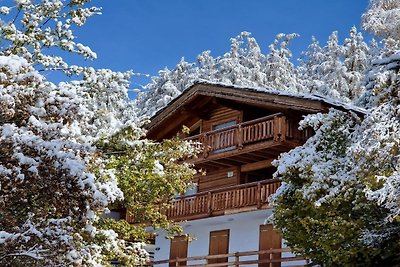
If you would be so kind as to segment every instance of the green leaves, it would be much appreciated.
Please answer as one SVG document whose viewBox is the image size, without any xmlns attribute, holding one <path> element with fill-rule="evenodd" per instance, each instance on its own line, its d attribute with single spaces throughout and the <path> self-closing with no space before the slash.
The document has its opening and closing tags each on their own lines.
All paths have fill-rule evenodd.
<svg viewBox="0 0 400 267">
<path fill-rule="evenodd" d="M 109 170 L 118 182 L 118 186 L 124 194 L 124 200 L 116 205 L 126 208 L 127 214 L 135 220 L 135 225 L 128 225 L 122 221 L 102 221 L 101 227 L 113 229 L 122 237 L 137 241 L 144 241 L 149 236 L 145 231 L 145 227 L 150 225 L 154 228 L 164 228 L 172 233 L 178 234 L 182 231 L 178 225 L 168 220 L 164 213 L 176 195 L 184 192 L 189 185 L 195 172 L 191 165 L 183 162 L 183 160 L 194 155 L 197 150 L 188 143 L 178 138 L 169 139 L 159 143 L 144 139 L 139 139 L 142 134 L 133 128 L 126 128 L 107 139 L 100 142 L 99 146 L 105 159 L 105 169 Z"/>
<path fill-rule="evenodd" d="M 351 149 L 360 132 L 353 130 L 361 125 L 360 120 L 353 115 L 331 110 L 322 120 L 322 124 L 313 137 L 309 139 L 303 147 L 299 147 L 284 155 L 276 162 L 280 170 L 278 174 L 283 181 L 283 187 L 275 197 L 274 202 L 274 222 L 282 231 L 283 236 L 289 246 L 293 247 L 295 251 L 325 266 L 377 266 L 382 259 L 392 255 L 398 248 L 398 242 L 394 240 L 394 236 L 399 236 L 388 229 L 399 229 L 394 225 L 387 225 L 384 221 L 388 211 L 379 206 L 377 202 L 368 198 L 366 192 L 371 184 L 378 188 L 382 183 L 372 179 L 376 174 L 376 169 L 366 161 L 357 161 L 355 151 Z M 305 120 L 312 126 L 312 116 L 321 119 L 319 115 L 313 115 Z"/>
</svg>

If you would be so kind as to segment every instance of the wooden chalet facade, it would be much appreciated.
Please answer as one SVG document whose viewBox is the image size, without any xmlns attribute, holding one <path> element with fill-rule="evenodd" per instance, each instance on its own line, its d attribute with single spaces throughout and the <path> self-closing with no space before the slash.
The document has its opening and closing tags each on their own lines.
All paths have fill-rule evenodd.
<svg viewBox="0 0 400 267">
<path fill-rule="evenodd" d="M 183 236 L 168 240 L 164 239 L 165 233 L 160 232 L 156 239 L 155 266 L 165 266 L 206 265 L 211 266 L 245 265 L 269 267 L 286 266 L 304 266 L 306 261 L 290 253 L 290 249 L 285 247 L 279 235 L 270 224 L 265 225 L 265 220 L 272 211 L 267 200 L 280 186 L 279 180 L 271 178 L 276 169 L 271 163 L 282 153 L 303 144 L 314 132 L 310 129 L 299 130 L 299 121 L 308 114 L 328 111 L 331 107 L 345 109 L 340 105 L 336 105 L 317 97 L 303 97 L 267 90 L 243 88 L 206 83 L 196 83 L 154 116 L 148 126 L 148 138 L 160 141 L 174 136 L 186 125 L 190 130 L 190 135 L 183 137 L 202 144 L 202 151 L 197 158 L 191 160 L 198 169 L 202 169 L 207 174 L 195 176 L 195 187 L 192 193 L 177 198 L 173 203 L 172 208 L 166 211 L 169 218 L 182 223 L 186 235 L 194 236 L 196 240 L 190 242 Z"/>
</svg>

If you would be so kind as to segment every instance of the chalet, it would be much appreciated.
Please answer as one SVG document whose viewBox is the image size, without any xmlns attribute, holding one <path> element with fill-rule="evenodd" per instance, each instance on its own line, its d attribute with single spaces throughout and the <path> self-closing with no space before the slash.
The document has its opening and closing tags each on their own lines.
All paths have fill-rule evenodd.
<svg viewBox="0 0 400 267">
<path fill-rule="evenodd" d="M 174 136 L 181 130 L 183 125 L 190 128 L 188 139 L 203 143 L 203 152 L 193 162 L 198 169 L 205 170 L 206 174 L 195 176 L 194 186 L 188 194 L 178 197 L 167 212 L 169 218 L 182 223 L 184 233 L 194 238 L 190 243 L 185 236 L 178 236 L 173 239 L 165 239 L 166 233 L 160 231 L 156 237 L 154 258 L 156 266 L 179 266 L 199 264 L 206 264 L 210 266 L 244 265 L 276 267 L 277 266 L 305 266 L 306 260 L 291 253 L 277 231 L 265 221 L 272 213 L 268 200 L 270 195 L 276 191 L 280 184 L 279 180 L 271 178 L 276 168 L 270 163 L 281 154 L 303 144 L 313 133 L 312 129 L 298 130 L 299 122 L 306 114 L 326 112 L 331 108 L 349 110 L 346 106 L 318 96 L 302 96 L 270 90 L 245 88 L 202 82 L 197 82 L 153 117 L 148 127 L 148 139 L 160 140 Z"/>
</svg>

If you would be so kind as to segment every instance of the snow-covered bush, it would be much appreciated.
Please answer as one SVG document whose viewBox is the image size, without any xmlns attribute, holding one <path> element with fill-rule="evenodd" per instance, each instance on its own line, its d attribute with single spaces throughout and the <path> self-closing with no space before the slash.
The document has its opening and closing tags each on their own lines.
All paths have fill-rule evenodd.
<svg viewBox="0 0 400 267">
<path fill-rule="evenodd" d="M 144 239 L 142 228 L 119 222 L 106 223 L 100 216 L 108 212 L 108 207 L 121 202 L 153 224 L 169 227 L 169 222 L 161 215 L 155 195 L 166 203 L 176 191 L 182 191 L 193 172 L 189 165 L 178 165 L 179 158 L 191 155 L 192 150 L 186 143 L 179 140 L 158 144 L 143 139 L 142 119 L 137 116 L 135 107 L 128 97 L 130 72 L 122 73 L 109 70 L 70 65 L 57 55 L 57 48 L 82 55 L 85 59 L 95 59 L 96 55 L 91 49 L 75 41 L 73 29 L 84 24 L 87 19 L 100 11 L 95 7 L 88 7 L 90 0 L 65 1 L 61 0 L 17 0 L 14 6 L 0 8 L 2 16 L 0 23 L 1 40 L 0 61 L 0 266 L 109 266 L 112 260 L 118 260 L 127 266 L 136 265 L 146 260 L 146 253 L 136 241 Z M 60 71 L 77 79 L 53 84 L 42 74 L 50 71 Z M 124 177 L 128 167 L 142 183 L 132 181 L 132 176 Z M 168 182 L 163 190 L 154 185 Z M 178 174 L 185 173 L 182 179 Z M 136 186 L 131 188 L 129 182 Z"/>
</svg>

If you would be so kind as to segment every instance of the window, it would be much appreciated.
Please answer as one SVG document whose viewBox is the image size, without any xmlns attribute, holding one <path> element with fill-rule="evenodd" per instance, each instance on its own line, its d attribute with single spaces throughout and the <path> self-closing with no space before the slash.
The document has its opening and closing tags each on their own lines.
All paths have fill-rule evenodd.
<svg viewBox="0 0 400 267">
<path fill-rule="evenodd" d="M 185 196 L 188 196 L 197 194 L 198 190 L 198 184 L 193 182 L 193 183 L 190 184 L 185 193 Z"/>
<path fill-rule="evenodd" d="M 273 174 L 276 170 L 276 167 L 268 167 L 270 168 L 265 168 L 247 172 L 243 172 L 241 175 L 241 184 L 249 183 L 267 180 L 267 179 L 271 179 L 273 178 Z"/>
<path fill-rule="evenodd" d="M 230 132 L 232 133 L 226 134 L 222 132 L 215 134 L 213 139 L 212 142 L 212 146 L 215 150 L 214 149 L 214 153 L 219 153 L 229 151 L 235 149 L 234 138 L 235 140 L 234 131 Z M 213 126 L 213 130 L 218 130 L 226 128 L 233 126 L 237 124 L 236 121 L 229 121 L 224 123 L 218 124 Z"/>
<path fill-rule="evenodd" d="M 236 125 L 237 124 L 235 120 L 231 121 L 229 121 L 224 123 L 218 124 L 213 126 L 213 130 L 217 130 L 225 128 Z"/>
</svg>

